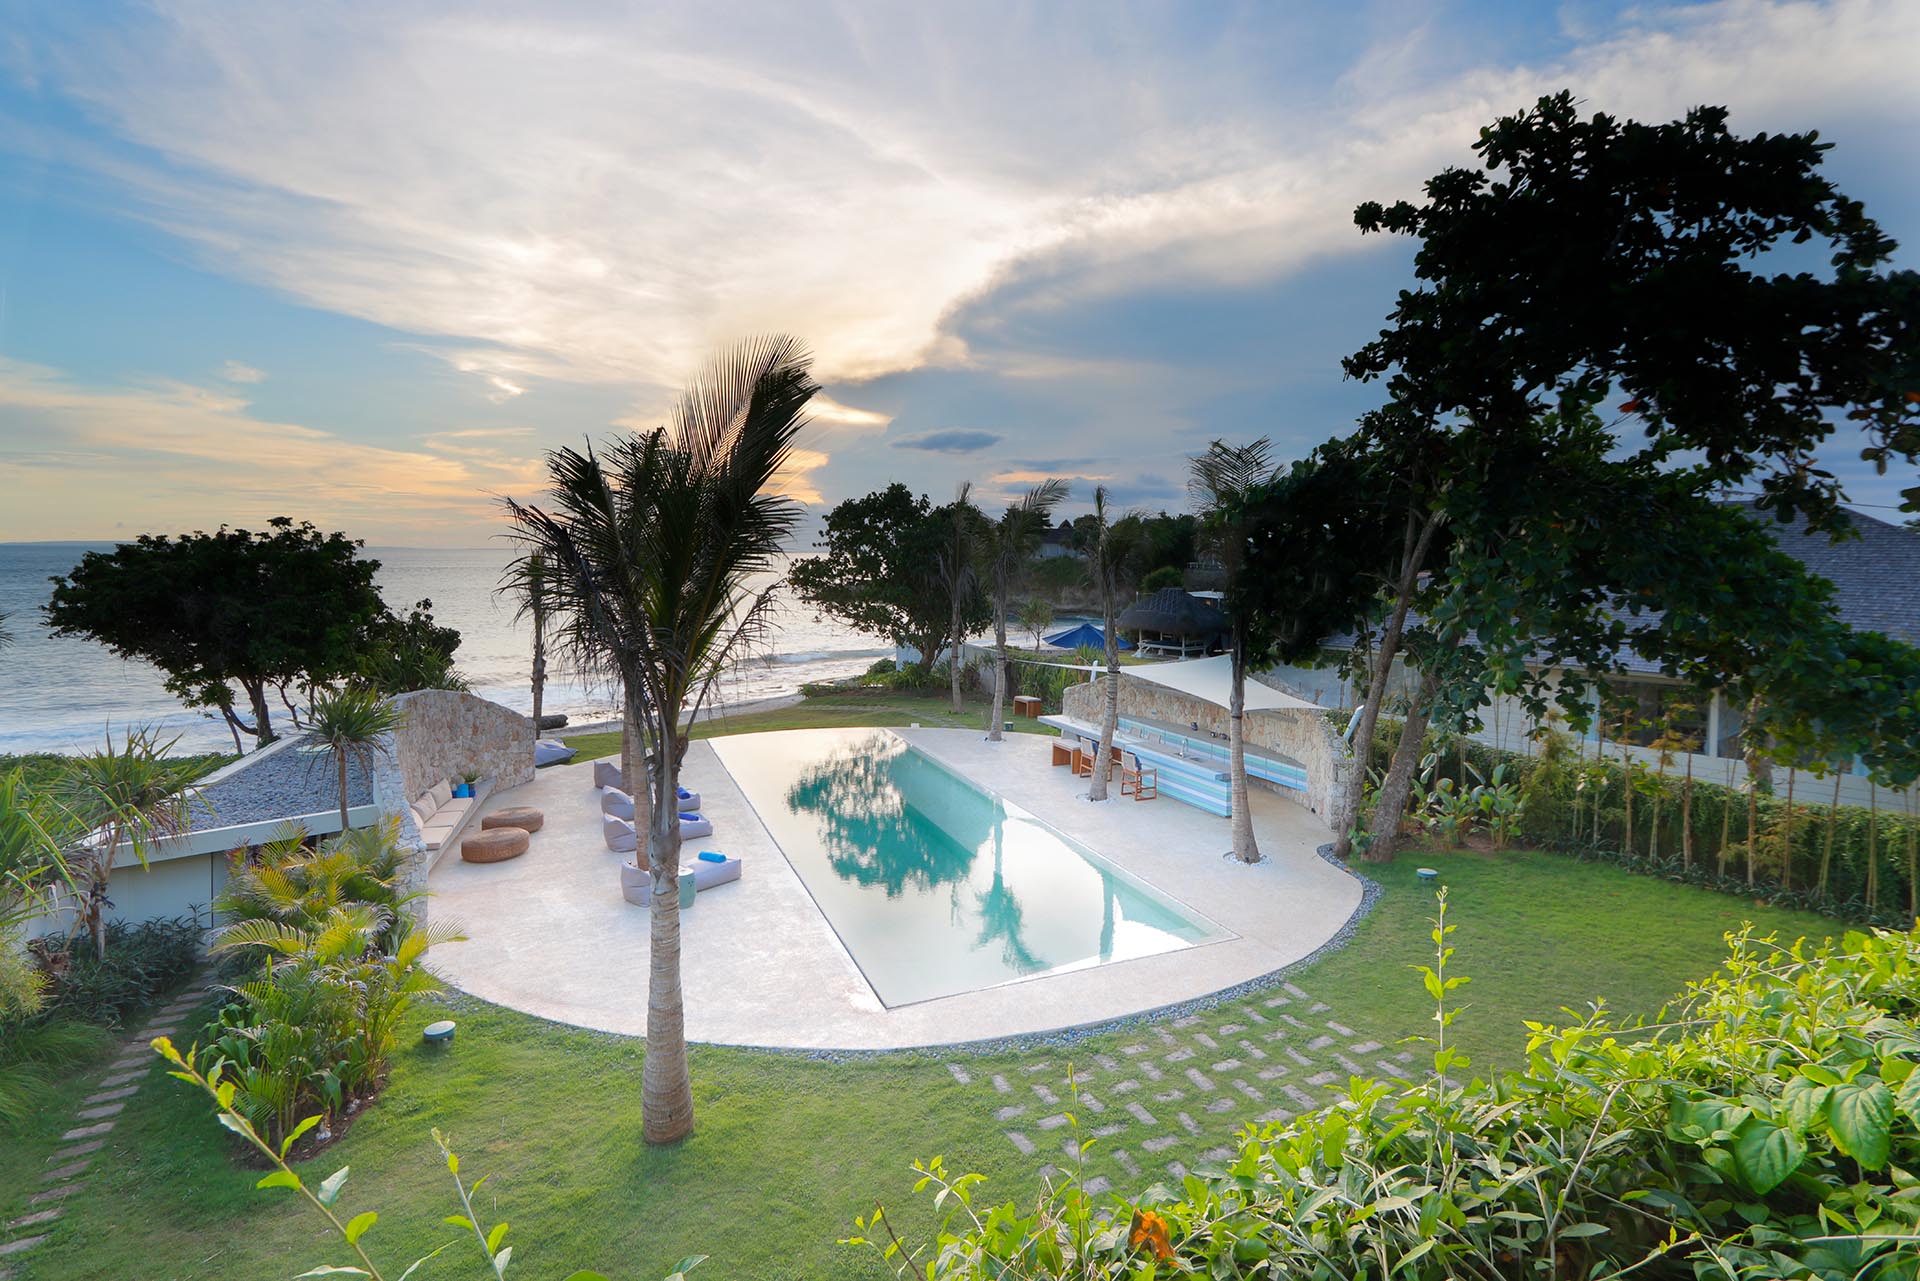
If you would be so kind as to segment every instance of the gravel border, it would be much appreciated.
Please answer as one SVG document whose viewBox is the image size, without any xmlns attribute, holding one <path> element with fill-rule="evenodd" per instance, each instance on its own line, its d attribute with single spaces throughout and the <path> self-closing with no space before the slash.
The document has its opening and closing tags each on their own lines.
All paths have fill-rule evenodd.
<svg viewBox="0 0 1920 1281">
<path fill-rule="evenodd" d="M 1268 973 L 1206 995 L 1098 1022 L 1045 1032 L 938 1045 L 881 1049 L 821 1049 L 755 1046 L 689 1041 L 690 1048 L 731 1050 L 774 1058 L 826 1063 L 881 1061 L 943 1061 L 959 1056 L 979 1057 L 1070 1047 L 1093 1038 L 1210 1010 L 1229 1002 L 1271 990 L 1328 955 L 1347 946 L 1376 903 L 1383 886 L 1333 856 L 1331 842 L 1316 848 L 1318 857 L 1361 882 L 1362 900 L 1339 930 L 1308 955 Z M 608 1042 L 644 1044 L 645 1037 L 580 1027 L 490 1002 L 449 986 L 444 992 L 427 998 L 430 1002 L 454 1009 L 485 1007 L 509 1011 L 559 1029 L 585 1034 Z"/>
</svg>

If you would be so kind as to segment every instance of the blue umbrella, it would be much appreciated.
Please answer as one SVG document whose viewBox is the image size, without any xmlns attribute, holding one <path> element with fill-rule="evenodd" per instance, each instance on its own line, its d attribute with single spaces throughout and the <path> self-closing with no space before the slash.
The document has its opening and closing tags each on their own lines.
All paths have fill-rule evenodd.
<svg viewBox="0 0 1920 1281">
<path fill-rule="evenodd" d="M 1090 623 L 1083 623 L 1075 627 L 1044 638 L 1049 645 L 1071 650 L 1084 647 L 1103 651 L 1106 644 L 1105 635 L 1101 628 Z M 1134 649 L 1133 643 L 1121 638 L 1118 643 L 1118 648 L 1123 651 Z"/>
</svg>

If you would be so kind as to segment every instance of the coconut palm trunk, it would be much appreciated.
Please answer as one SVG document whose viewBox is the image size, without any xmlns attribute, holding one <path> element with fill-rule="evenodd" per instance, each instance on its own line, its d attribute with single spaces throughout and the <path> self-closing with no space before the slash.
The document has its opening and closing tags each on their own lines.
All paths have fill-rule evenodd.
<svg viewBox="0 0 1920 1281">
<path fill-rule="evenodd" d="M 994 686 L 988 741 L 1002 742 L 1007 680 L 1008 652 L 1006 637 L 1010 598 L 1014 579 L 1034 553 L 1053 509 L 1067 497 L 1068 488 L 1064 481 L 1049 479 L 1034 486 L 1005 512 L 990 534 L 996 660 Z"/>
<path fill-rule="evenodd" d="M 1244 721 L 1245 717 L 1245 648 L 1236 629 L 1232 648 L 1231 683 L 1229 702 L 1229 759 L 1232 847 L 1233 856 L 1242 863 L 1259 863 L 1261 856 L 1255 837 L 1250 804 L 1250 794 L 1245 765 Z"/>
<path fill-rule="evenodd" d="M 1102 604 L 1105 673 L 1103 708 L 1098 754 L 1102 763 L 1111 760 L 1119 711 L 1119 641 L 1116 625 L 1118 598 L 1124 582 L 1128 581 L 1138 550 L 1138 521 L 1126 516 L 1117 522 L 1109 517 L 1107 488 L 1102 484 L 1094 492 L 1094 569 Z M 1096 769 L 1090 783 L 1088 799 L 1101 802 L 1108 798 L 1111 770 Z"/>
</svg>

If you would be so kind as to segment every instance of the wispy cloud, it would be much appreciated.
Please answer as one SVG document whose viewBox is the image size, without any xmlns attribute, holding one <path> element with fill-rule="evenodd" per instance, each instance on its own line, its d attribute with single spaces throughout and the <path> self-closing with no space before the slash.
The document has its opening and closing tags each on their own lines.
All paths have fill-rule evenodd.
<svg viewBox="0 0 1920 1281">
<path fill-rule="evenodd" d="M 87 386 L 43 366 L 0 360 L 0 415 L 43 444 L 31 452 L 0 451 L 0 486 L 12 496 L 0 518 L 0 537 L 85 537 L 120 521 L 158 530 L 261 520 L 271 515 L 294 514 L 364 533 L 446 541 L 448 533 L 489 532 L 497 522 L 491 496 L 502 491 L 528 493 L 541 487 L 543 472 L 532 451 L 498 448 L 489 429 L 430 436 L 413 449 L 365 444 L 298 423 L 257 418 L 237 396 L 178 382 L 106 387 Z M 85 466 L 86 484 L 75 486 L 70 474 L 77 463 Z"/>
<path fill-rule="evenodd" d="M 1920 6 L 1898 0 L 1738 0 L 1632 13 L 1563 56 L 1536 65 L 1410 68 L 1407 40 L 1379 43 L 1310 111 L 1276 110 L 1261 58 L 1221 52 L 1285 44 L 1287 18 L 1230 17 L 1100 6 L 1022 20 L 996 7 L 839 9 L 832 18 L 769 6 L 752 22 L 721 9 L 613 14 L 593 6 L 420 12 L 367 2 L 216 10 L 161 1 L 149 17 L 61 28 L 13 55 L 15 77 L 66 93 L 132 146 L 44 137 L 18 142 L 90 167 L 127 192 L 140 214 L 202 248 L 209 263 L 313 304 L 413 333 L 503 403 L 542 377 L 673 385 L 711 347 L 743 333 L 783 328 L 806 336 L 837 383 L 971 356 L 949 317 L 992 296 L 1011 311 L 1106 295 L 1160 281 L 1238 286 L 1360 248 L 1347 213 L 1358 199 L 1411 192 L 1496 113 L 1568 84 L 1605 109 L 1665 116 L 1702 100 L 1733 102 L 1741 128 L 1804 127 L 1815 114 L 1898 122 L 1919 113 Z M 1035 357 L 1007 368 L 1014 377 L 1056 371 L 1072 359 Z M 1182 22 L 1217 24 L 1207 40 L 1183 39 Z"/>
<path fill-rule="evenodd" d="M 955 455 L 963 455 L 988 449 L 1005 439 L 1001 434 L 978 430 L 948 429 L 897 438 L 890 442 L 894 448 Z"/>
<path fill-rule="evenodd" d="M 256 384 L 266 380 L 266 372 L 238 360 L 228 360 L 222 366 L 217 376 L 223 381 L 242 384 Z"/>
</svg>

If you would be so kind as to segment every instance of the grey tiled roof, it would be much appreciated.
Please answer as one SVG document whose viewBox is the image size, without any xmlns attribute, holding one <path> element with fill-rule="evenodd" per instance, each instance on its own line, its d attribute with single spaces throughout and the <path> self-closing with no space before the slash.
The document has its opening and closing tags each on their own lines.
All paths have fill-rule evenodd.
<svg viewBox="0 0 1920 1281">
<path fill-rule="evenodd" d="M 337 772 L 330 754 L 304 750 L 313 744 L 304 740 L 247 760 L 226 776 L 202 788 L 191 804 L 191 830 L 198 831 L 294 817 L 338 808 Z M 372 804 L 372 792 L 364 771 L 349 767 L 348 802 L 350 806 Z"/>
<path fill-rule="evenodd" d="M 1877 631 L 1909 643 L 1920 644 L 1920 533 L 1859 512 L 1849 512 L 1851 526 L 1860 537 L 1835 543 L 1822 534 L 1808 534 L 1803 519 L 1783 524 L 1756 510 L 1752 516 L 1767 523 L 1778 545 L 1817 575 L 1835 584 L 1835 601 L 1842 619 L 1854 629 Z"/>
</svg>

